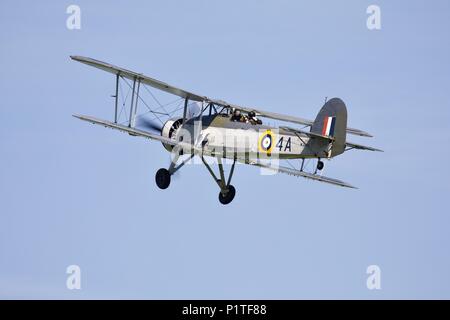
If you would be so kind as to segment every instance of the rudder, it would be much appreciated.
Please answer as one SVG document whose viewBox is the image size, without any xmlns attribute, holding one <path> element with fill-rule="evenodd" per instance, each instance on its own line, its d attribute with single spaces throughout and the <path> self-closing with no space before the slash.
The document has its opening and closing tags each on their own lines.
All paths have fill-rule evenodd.
<svg viewBox="0 0 450 320">
<path fill-rule="evenodd" d="M 333 98 L 326 102 L 317 115 L 315 120 L 311 128 L 311 132 L 327 136 L 335 137 L 331 150 L 331 157 L 333 157 L 343 153 L 345 149 L 346 145 L 347 114 L 347 110 L 344 102 L 338 98 Z"/>
</svg>

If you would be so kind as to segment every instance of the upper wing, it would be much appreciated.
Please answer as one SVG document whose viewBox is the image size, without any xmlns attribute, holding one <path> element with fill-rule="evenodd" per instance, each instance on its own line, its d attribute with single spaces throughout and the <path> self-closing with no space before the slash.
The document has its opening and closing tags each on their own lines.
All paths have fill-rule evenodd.
<svg viewBox="0 0 450 320">
<path fill-rule="evenodd" d="M 267 169 L 287 174 L 314 180 L 331 184 L 339 186 L 357 189 L 357 188 L 343 181 L 336 179 L 305 172 L 303 171 L 292 169 L 287 167 L 279 166 L 275 167 L 261 163 L 252 163 L 252 165 L 258 166 Z"/>
<path fill-rule="evenodd" d="M 222 100 L 209 99 L 208 97 L 199 95 L 185 90 L 183 90 L 147 76 L 104 62 L 91 58 L 79 56 L 69 56 L 74 60 L 94 67 L 123 77 L 132 80 L 139 80 L 143 83 L 160 90 L 189 100 L 201 102 L 212 103 L 227 108 L 235 108 L 247 112 L 254 111 L 258 116 L 267 118 L 299 124 L 301 125 L 312 126 L 314 121 L 287 115 L 259 110 L 254 108 L 235 105 Z M 347 128 L 347 133 L 368 137 L 373 137 L 368 133 L 358 129 L 351 128 Z"/>
<path fill-rule="evenodd" d="M 229 108 L 233 108 L 238 109 L 247 113 L 251 111 L 255 112 L 258 116 L 272 119 L 294 123 L 307 126 L 313 126 L 314 121 L 289 115 L 285 115 L 277 113 L 264 111 L 249 107 L 245 107 L 237 105 L 230 104 L 224 101 L 220 100 L 208 100 L 211 102 L 218 105 Z M 372 135 L 362 130 L 353 128 L 347 127 L 346 131 L 350 134 L 362 136 L 367 137 L 372 137 Z"/>
<path fill-rule="evenodd" d="M 81 115 L 72 115 L 81 120 L 113 129 L 128 133 L 132 135 L 139 136 L 150 139 L 159 141 L 173 146 L 181 144 L 169 138 L 164 137 L 160 135 L 153 134 L 142 130 L 126 126 L 111 122 L 93 117 L 89 116 Z"/>
<path fill-rule="evenodd" d="M 115 66 L 111 64 L 90 58 L 79 56 L 71 56 L 71 59 L 117 75 L 117 74 L 125 78 L 132 80 L 136 79 L 141 81 L 141 82 L 150 86 L 168 93 L 176 95 L 180 97 L 194 101 L 203 101 L 207 98 L 178 88 L 139 73 L 134 72 L 126 69 Z"/>
<path fill-rule="evenodd" d="M 208 100 L 211 102 L 218 105 L 228 108 L 233 108 L 238 109 L 247 113 L 252 111 L 256 113 L 256 115 L 272 119 L 277 120 L 295 123 L 303 125 L 311 126 L 313 123 L 313 121 L 293 116 L 285 115 L 277 113 L 269 112 L 264 111 L 249 107 L 245 107 L 228 103 L 222 100 Z"/>
<path fill-rule="evenodd" d="M 353 128 L 347 127 L 346 131 L 351 134 L 360 136 L 369 137 L 373 137 L 372 135 L 362 130 Z"/>
</svg>

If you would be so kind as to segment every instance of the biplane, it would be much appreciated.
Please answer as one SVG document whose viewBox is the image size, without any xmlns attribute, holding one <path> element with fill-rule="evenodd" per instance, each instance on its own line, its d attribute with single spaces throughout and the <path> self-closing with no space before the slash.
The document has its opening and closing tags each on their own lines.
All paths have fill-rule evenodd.
<svg viewBox="0 0 450 320">
<path fill-rule="evenodd" d="M 156 185 L 161 189 L 167 189 L 171 182 L 171 176 L 197 155 L 219 187 L 219 202 L 227 205 L 235 198 L 236 188 L 231 184 L 236 162 L 259 167 L 265 170 L 284 173 L 334 185 L 351 188 L 355 187 L 343 181 L 322 175 L 324 164 L 323 159 L 330 159 L 352 149 L 375 151 L 381 150 L 347 141 L 347 134 L 365 137 L 373 137 L 368 133 L 358 129 L 347 127 L 347 107 L 341 99 L 335 98 L 326 101 L 314 121 L 292 116 L 263 111 L 257 108 L 237 105 L 221 100 L 213 99 L 184 90 L 144 75 L 97 60 L 80 56 L 71 56 L 72 59 L 115 75 L 114 114 L 114 121 L 109 121 L 83 115 L 73 115 L 77 118 L 95 124 L 127 133 L 132 136 L 137 136 L 161 142 L 165 149 L 172 154 L 169 167 L 159 169 L 155 176 Z M 177 96 L 180 104 L 180 116 L 172 116 L 156 98 L 158 104 L 157 108 L 150 108 L 142 98 L 141 87 L 160 90 L 168 94 Z M 130 89 L 120 111 L 119 109 L 119 88 L 124 80 Z M 263 123 L 261 119 L 271 119 L 288 125 L 271 126 Z M 218 176 L 205 157 L 216 159 L 219 173 Z M 148 111 L 142 115 L 138 114 L 138 101 L 143 101 Z M 317 162 L 311 170 L 305 170 L 305 160 Z M 231 167 L 226 178 L 223 164 L 225 160 L 231 163 Z M 290 163 L 296 159 L 300 160 L 298 169 Z M 125 120 L 120 121 L 118 116 L 126 114 Z M 289 166 L 279 164 L 283 161 L 287 161 Z M 197 111 L 191 111 L 193 105 L 197 107 Z M 154 118 L 149 120 L 148 113 Z M 127 98 L 131 100 L 128 105 Z"/>
</svg>

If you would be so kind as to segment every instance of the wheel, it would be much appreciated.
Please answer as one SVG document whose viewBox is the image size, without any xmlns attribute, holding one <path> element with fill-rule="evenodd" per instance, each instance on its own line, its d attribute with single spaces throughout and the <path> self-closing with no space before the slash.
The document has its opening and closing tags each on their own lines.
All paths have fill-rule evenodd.
<svg viewBox="0 0 450 320">
<path fill-rule="evenodd" d="M 324 163 L 322 161 L 318 161 L 317 165 L 317 169 L 320 170 L 322 170 L 324 167 Z"/>
<path fill-rule="evenodd" d="M 170 174 L 168 170 L 164 168 L 160 168 L 156 173 L 155 177 L 155 181 L 157 185 L 160 189 L 164 189 L 168 188 L 170 184 L 171 178 Z"/>
<path fill-rule="evenodd" d="M 228 191 L 225 195 L 220 192 L 219 195 L 219 201 L 224 205 L 231 203 L 235 196 L 236 191 L 234 187 L 235 186 L 229 185 L 228 187 Z"/>
</svg>

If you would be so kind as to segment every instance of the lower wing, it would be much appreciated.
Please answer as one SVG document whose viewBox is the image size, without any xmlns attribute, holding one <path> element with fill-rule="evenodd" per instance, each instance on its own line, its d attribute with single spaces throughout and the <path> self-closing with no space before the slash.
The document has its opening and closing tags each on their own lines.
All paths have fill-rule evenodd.
<svg viewBox="0 0 450 320">
<path fill-rule="evenodd" d="M 305 178 L 321 182 L 329 183 L 330 184 L 344 187 L 358 189 L 354 186 L 350 185 L 350 184 L 340 180 L 306 172 L 286 167 L 280 166 L 271 166 L 266 164 L 260 163 L 252 163 L 250 164 L 274 171 Z"/>
</svg>

